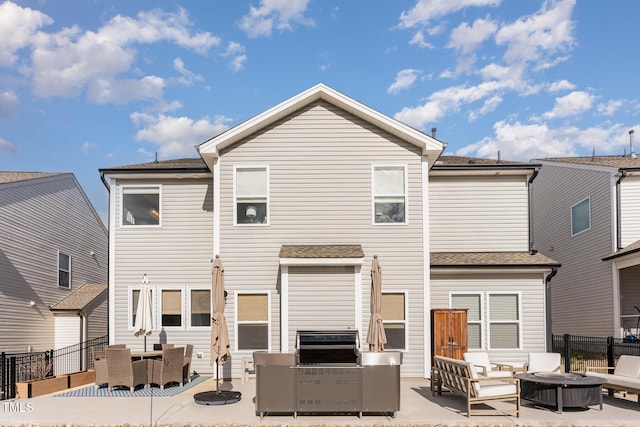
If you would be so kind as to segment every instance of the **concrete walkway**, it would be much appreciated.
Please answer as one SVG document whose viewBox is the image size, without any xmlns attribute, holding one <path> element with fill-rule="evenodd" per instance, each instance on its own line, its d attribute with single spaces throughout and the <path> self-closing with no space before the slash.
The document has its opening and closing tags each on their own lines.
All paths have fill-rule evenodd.
<svg viewBox="0 0 640 427">
<path fill-rule="evenodd" d="M 197 392 L 215 390 L 215 382 L 211 379 L 173 397 L 56 397 L 50 395 L 27 399 L 0 401 L 0 426 L 114 426 L 118 425 L 145 426 L 282 426 L 305 425 L 328 426 L 552 426 L 640 426 L 640 404 L 629 398 L 604 396 L 604 407 L 601 412 L 597 406 L 586 409 L 566 409 L 561 415 L 550 409 L 537 407 L 523 400 L 521 417 L 493 415 L 475 415 L 468 419 L 465 414 L 466 404 L 463 398 L 446 393 L 441 396 L 431 396 L 428 380 L 418 379 L 402 379 L 401 384 L 401 409 L 394 418 L 380 415 L 363 415 L 361 419 L 356 415 L 300 415 L 296 418 L 285 415 L 266 416 L 262 419 L 255 413 L 255 379 L 243 384 L 238 380 L 223 385 L 223 389 L 233 389 L 242 393 L 241 401 L 233 404 L 218 406 L 197 405 L 192 397 Z"/>
</svg>

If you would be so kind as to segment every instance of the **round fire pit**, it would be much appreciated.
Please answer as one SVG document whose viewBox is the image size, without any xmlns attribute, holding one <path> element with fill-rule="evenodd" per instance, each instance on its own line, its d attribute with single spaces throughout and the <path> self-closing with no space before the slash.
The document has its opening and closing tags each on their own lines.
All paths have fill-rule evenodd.
<svg viewBox="0 0 640 427">
<path fill-rule="evenodd" d="M 598 404 L 602 410 L 602 386 L 606 381 L 602 378 L 571 373 L 545 372 L 517 374 L 516 377 L 520 379 L 521 393 L 521 398 L 540 405 L 555 407 L 560 414 L 564 407 L 583 408 Z"/>
</svg>

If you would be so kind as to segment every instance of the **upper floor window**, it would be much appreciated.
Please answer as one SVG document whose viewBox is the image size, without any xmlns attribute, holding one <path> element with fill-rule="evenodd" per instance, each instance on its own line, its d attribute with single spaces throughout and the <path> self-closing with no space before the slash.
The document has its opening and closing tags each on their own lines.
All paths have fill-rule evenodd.
<svg viewBox="0 0 640 427">
<path fill-rule="evenodd" d="M 406 293 L 389 293 L 387 292 L 382 294 L 382 312 L 383 324 L 387 341 L 384 349 L 407 350 L 407 332 L 406 309 Z"/>
<path fill-rule="evenodd" d="M 572 206 L 571 209 L 571 220 L 572 236 L 580 233 L 584 231 L 589 230 L 591 226 L 590 219 L 590 197 L 587 198 Z"/>
<path fill-rule="evenodd" d="M 268 202 L 268 169 L 264 166 L 256 167 L 237 167 L 235 170 L 235 194 L 236 224 L 267 224 Z"/>
<path fill-rule="evenodd" d="M 121 221 L 122 225 L 130 226 L 153 225 L 160 225 L 160 186 L 124 186 L 122 189 L 122 203 Z"/>
<path fill-rule="evenodd" d="M 373 166 L 373 195 L 374 223 L 406 223 L 406 170 L 404 166 Z"/>
<path fill-rule="evenodd" d="M 71 285 L 71 256 L 65 253 L 59 252 L 58 267 L 58 286 L 64 288 L 70 289 Z"/>
</svg>

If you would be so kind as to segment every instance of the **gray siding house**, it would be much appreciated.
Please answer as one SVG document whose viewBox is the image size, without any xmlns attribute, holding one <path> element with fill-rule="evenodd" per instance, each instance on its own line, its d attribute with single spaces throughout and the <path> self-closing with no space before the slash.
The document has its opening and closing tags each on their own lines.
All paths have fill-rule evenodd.
<svg viewBox="0 0 640 427">
<path fill-rule="evenodd" d="M 473 322 L 477 347 L 488 349 L 505 359 L 526 358 L 525 352 L 545 349 L 545 282 L 558 263 L 529 250 L 529 182 L 537 167 L 528 164 L 480 166 L 447 164 L 442 142 L 392 119 L 324 85 L 320 84 L 199 145 L 199 157 L 100 169 L 110 189 L 110 341 L 142 349 L 143 339 L 133 335 L 134 315 L 143 274 L 151 281 L 155 329 L 150 341 L 195 345 L 193 367 L 197 372 L 210 372 L 210 316 L 211 263 L 218 254 L 225 267 L 226 315 L 231 343 L 231 359 L 224 366 L 224 377 L 240 377 L 243 358 L 251 357 L 254 351 L 295 352 L 295 333 L 301 329 L 357 329 L 363 351 L 369 321 L 370 265 L 377 255 L 383 270 L 383 317 L 388 339 L 386 348 L 403 351 L 402 376 L 425 377 L 430 373 L 431 347 L 430 308 L 476 304 Z M 468 185 L 480 179 L 493 189 L 480 196 Z M 470 220 L 465 224 L 478 234 L 466 237 L 459 227 L 466 214 Z M 503 219 L 495 221 L 485 218 L 497 210 L 489 205 L 497 201 Z M 448 224 L 447 214 L 457 225 Z"/>
<path fill-rule="evenodd" d="M 0 172 L 0 295 L 0 321 L 2 325 L 0 336 L 0 352 L 15 352 L 40 351 L 60 348 L 107 334 L 107 268 L 108 232 L 72 173 Z"/>
<path fill-rule="evenodd" d="M 541 252 L 561 262 L 563 266 L 554 280 L 551 292 L 553 304 L 551 308 L 553 332 L 579 335 L 623 337 L 640 333 L 637 329 L 640 303 L 640 159 L 630 156 L 597 156 L 542 159 L 542 165 L 534 192 L 534 225 L 536 246 Z"/>
</svg>

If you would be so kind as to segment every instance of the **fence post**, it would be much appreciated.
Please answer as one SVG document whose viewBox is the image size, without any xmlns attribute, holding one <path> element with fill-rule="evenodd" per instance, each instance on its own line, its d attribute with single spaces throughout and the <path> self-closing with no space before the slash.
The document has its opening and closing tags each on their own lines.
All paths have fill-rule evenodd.
<svg viewBox="0 0 640 427">
<path fill-rule="evenodd" d="M 0 400 L 4 400 L 8 397 L 6 395 L 8 391 L 6 374 L 7 370 L 6 361 L 6 353 L 2 352 L 0 355 L 0 391 L 1 395 L 0 396 Z"/>
<path fill-rule="evenodd" d="M 570 334 L 564 334 L 564 357 L 565 361 L 564 365 L 564 372 L 570 372 L 571 370 L 571 347 L 570 343 L 571 341 Z"/>
<path fill-rule="evenodd" d="M 614 341 L 613 337 L 609 336 L 608 338 L 607 336 L 607 367 L 611 367 L 615 366 L 614 356 L 613 345 Z M 610 372 L 608 373 L 612 373 L 614 372 Z"/>
<path fill-rule="evenodd" d="M 16 381 L 17 377 L 16 366 L 16 357 L 12 356 L 9 360 L 9 394 L 8 398 L 15 398 L 16 394 Z"/>
</svg>

